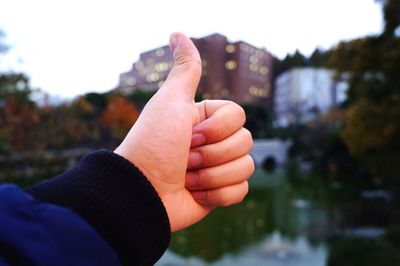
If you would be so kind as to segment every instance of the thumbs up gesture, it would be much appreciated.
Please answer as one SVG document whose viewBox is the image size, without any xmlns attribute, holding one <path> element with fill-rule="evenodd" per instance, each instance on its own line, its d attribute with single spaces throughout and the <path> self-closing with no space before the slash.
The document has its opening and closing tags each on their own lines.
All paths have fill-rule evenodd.
<svg viewBox="0 0 400 266">
<path fill-rule="evenodd" d="M 218 206 L 225 206 L 241 202 L 248 190 L 247 180 L 252 174 L 254 170 L 254 164 L 252 159 L 248 154 L 252 146 L 252 138 L 250 132 L 243 127 L 245 120 L 245 113 L 240 106 L 230 101 L 214 100 L 208 100 L 198 103 L 194 103 L 194 98 L 201 75 L 201 60 L 198 52 L 191 40 L 181 33 L 173 33 L 170 38 L 170 48 L 174 56 L 175 64 L 166 81 L 163 85 L 146 105 L 137 121 L 121 144 L 115 151 L 139 168 L 152 184 L 158 193 L 167 211 L 172 231 L 180 230 L 202 219 L 214 208 Z"/>
</svg>

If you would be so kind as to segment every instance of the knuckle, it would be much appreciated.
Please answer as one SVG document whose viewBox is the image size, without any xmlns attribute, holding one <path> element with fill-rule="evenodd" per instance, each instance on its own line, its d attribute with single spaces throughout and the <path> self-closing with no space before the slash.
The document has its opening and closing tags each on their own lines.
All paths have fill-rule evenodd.
<svg viewBox="0 0 400 266">
<path fill-rule="evenodd" d="M 246 155 L 248 162 L 247 161 L 249 173 L 249 177 L 254 173 L 255 169 L 255 165 L 254 160 L 250 155 Z"/>
<path fill-rule="evenodd" d="M 247 181 L 246 181 L 241 184 L 243 184 L 242 187 L 243 190 L 242 191 L 243 198 L 242 199 L 246 196 L 249 190 L 249 185 Z"/>
<path fill-rule="evenodd" d="M 244 140 L 243 141 L 247 144 L 249 151 L 253 146 L 253 141 L 252 134 L 248 129 L 244 128 L 242 128 L 242 131 L 244 136 Z"/>
<path fill-rule="evenodd" d="M 196 170 L 197 176 L 197 186 L 203 188 L 210 188 L 214 186 L 215 180 L 213 172 L 208 168 L 204 168 L 206 169 L 202 169 Z"/>
<path fill-rule="evenodd" d="M 226 195 L 221 196 L 221 200 L 220 205 L 225 207 L 228 206 L 235 204 L 241 203 L 247 194 L 249 189 L 248 182 L 246 181 L 238 185 L 236 193 L 234 194 L 229 197 Z"/>
<path fill-rule="evenodd" d="M 230 206 L 231 205 L 235 203 L 228 199 L 222 199 L 220 205 L 224 207 Z"/>
<path fill-rule="evenodd" d="M 246 121 L 246 114 L 243 108 L 244 107 L 242 107 L 239 105 L 235 103 L 234 104 L 237 110 L 239 119 L 240 119 L 241 123 L 241 125 L 244 125 Z"/>
<path fill-rule="evenodd" d="M 249 186 L 247 181 L 245 181 L 242 186 L 242 191 L 240 192 L 242 192 L 239 198 L 239 201 L 236 203 L 238 203 L 242 202 L 248 193 L 249 189 Z"/>
<path fill-rule="evenodd" d="M 229 193 L 221 193 L 219 196 L 219 200 L 218 205 L 225 207 L 228 206 L 232 205 L 233 203 L 232 195 L 229 195 Z"/>
</svg>

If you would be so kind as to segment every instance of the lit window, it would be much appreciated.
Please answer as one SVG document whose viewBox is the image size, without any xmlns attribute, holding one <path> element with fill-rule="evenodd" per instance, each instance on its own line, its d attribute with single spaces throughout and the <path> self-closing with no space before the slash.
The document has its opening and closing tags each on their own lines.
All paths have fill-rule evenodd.
<svg viewBox="0 0 400 266">
<path fill-rule="evenodd" d="M 154 82 L 158 80 L 159 78 L 159 74 L 155 72 L 153 72 L 146 75 L 146 80 L 149 82 Z"/>
<path fill-rule="evenodd" d="M 163 62 L 163 71 L 165 71 L 169 69 L 169 66 L 167 62 Z"/>
<path fill-rule="evenodd" d="M 159 80 L 160 77 L 158 73 L 152 73 L 152 80 L 155 81 Z"/>
<path fill-rule="evenodd" d="M 162 72 L 168 70 L 168 64 L 165 62 L 159 62 L 161 63 L 156 63 L 155 68 L 156 71 L 158 72 Z"/>
<path fill-rule="evenodd" d="M 250 64 L 249 67 L 251 71 L 256 72 L 257 72 L 259 67 L 258 66 L 257 64 Z"/>
<path fill-rule="evenodd" d="M 252 55 L 250 58 L 250 62 L 254 64 L 258 62 L 258 60 L 259 60 L 257 55 Z"/>
<path fill-rule="evenodd" d="M 267 67 L 263 66 L 259 69 L 260 74 L 265 75 L 267 75 L 269 71 L 269 69 Z"/>
<path fill-rule="evenodd" d="M 255 86 L 251 86 L 249 89 L 250 94 L 252 95 L 256 95 L 258 90 L 259 89 Z"/>
<path fill-rule="evenodd" d="M 221 96 L 226 97 L 230 96 L 229 95 L 229 90 L 227 88 L 223 88 L 220 92 Z"/>
<path fill-rule="evenodd" d="M 234 45 L 233 44 L 229 44 L 225 46 L 225 48 L 226 52 L 230 53 L 234 53 L 236 49 Z"/>
<path fill-rule="evenodd" d="M 135 64 L 135 68 L 138 70 L 142 69 L 144 67 L 144 63 L 141 61 L 139 61 Z"/>
<path fill-rule="evenodd" d="M 249 89 L 250 94 L 254 96 L 259 97 L 266 98 L 269 94 L 269 90 L 267 89 L 259 88 L 255 86 L 251 86 Z"/>
<path fill-rule="evenodd" d="M 162 56 L 166 53 L 165 52 L 163 48 L 160 48 L 156 50 L 156 55 L 161 57 Z"/>
<path fill-rule="evenodd" d="M 136 78 L 134 77 L 129 77 L 127 80 L 127 84 L 131 86 L 135 85 L 136 83 Z"/>
<path fill-rule="evenodd" d="M 237 65 L 235 61 L 234 60 L 230 60 L 225 63 L 225 68 L 229 70 L 231 70 L 235 69 Z"/>
</svg>

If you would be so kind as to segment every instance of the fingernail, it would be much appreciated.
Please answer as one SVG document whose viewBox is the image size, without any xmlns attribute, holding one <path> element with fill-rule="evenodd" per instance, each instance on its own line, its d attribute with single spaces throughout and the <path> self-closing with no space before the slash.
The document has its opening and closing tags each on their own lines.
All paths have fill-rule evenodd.
<svg viewBox="0 0 400 266">
<path fill-rule="evenodd" d="M 202 145 L 206 143 L 206 139 L 204 134 L 198 133 L 196 133 L 192 135 L 191 145 L 191 149 L 192 148 Z"/>
<path fill-rule="evenodd" d="M 194 168 L 202 165 L 203 161 L 202 157 L 200 153 L 200 152 L 193 151 L 195 152 L 189 152 L 188 168 Z"/>
<path fill-rule="evenodd" d="M 205 191 L 192 191 L 191 193 L 193 197 L 195 200 L 200 202 L 203 203 L 205 202 L 207 195 Z"/>
<path fill-rule="evenodd" d="M 185 186 L 189 188 L 191 188 L 195 187 L 198 183 L 198 173 L 197 175 L 196 171 L 188 171 L 186 177 L 185 182 Z"/>
<path fill-rule="evenodd" d="M 175 56 L 175 52 L 179 44 L 179 35 L 177 33 L 173 33 L 172 35 L 171 33 L 170 40 L 170 49 L 173 55 Z"/>
</svg>

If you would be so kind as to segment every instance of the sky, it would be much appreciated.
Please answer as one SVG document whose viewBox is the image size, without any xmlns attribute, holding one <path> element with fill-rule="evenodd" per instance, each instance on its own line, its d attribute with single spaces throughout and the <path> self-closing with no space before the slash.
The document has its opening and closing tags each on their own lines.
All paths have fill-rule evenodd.
<svg viewBox="0 0 400 266">
<path fill-rule="evenodd" d="M 180 31 L 191 37 L 203 37 L 213 33 L 223 34 L 232 42 L 242 40 L 260 48 L 265 48 L 280 59 L 298 49 L 307 56 L 317 47 L 328 50 L 342 40 L 347 40 L 380 33 L 383 27 L 383 21 L 380 5 L 373 0 L 206 0 L 199 1 L 181 0 L 146 0 L 138 1 L 114 0 L 110 1 L 102 0 L 58 0 L 0 0 L 0 27 L 6 35 L 5 41 L 11 48 L 7 54 L 0 57 L 0 71 L 22 71 L 30 77 L 32 86 L 43 90 L 54 96 L 69 98 L 88 92 L 104 92 L 116 87 L 120 73 L 128 71 L 133 63 L 138 60 L 140 53 L 168 44 L 170 32 Z"/>
</svg>

